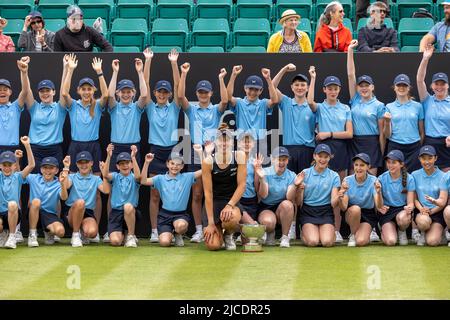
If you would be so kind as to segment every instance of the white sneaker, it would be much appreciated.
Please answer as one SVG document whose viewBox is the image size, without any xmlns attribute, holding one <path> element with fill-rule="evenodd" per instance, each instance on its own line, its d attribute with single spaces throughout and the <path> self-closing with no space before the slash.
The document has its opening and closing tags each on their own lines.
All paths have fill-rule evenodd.
<svg viewBox="0 0 450 320">
<path fill-rule="evenodd" d="M 235 242 L 238 244 L 242 244 L 242 238 L 240 234 L 236 239 Z"/>
<path fill-rule="evenodd" d="M 370 242 L 380 242 L 380 239 L 375 229 L 376 228 L 373 228 L 370 235 Z"/>
<path fill-rule="evenodd" d="M 55 243 L 54 236 L 54 235 L 49 232 L 45 232 L 44 230 L 44 235 L 45 241 L 43 242 L 47 245 L 53 245 Z"/>
<path fill-rule="evenodd" d="M 151 235 L 150 240 L 149 238 L 150 243 L 158 243 L 159 241 L 158 233 L 156 232 L 152 232 Z"/>
<path fill-rule="evenodd" d="M 71 243 L 72 247 L 82 247 L 83 245 L 83 243 L 81 238 L 80 233 L 76 234 L 78 235 L 72 234 Z"/>
<path fill-rule="evenodd" d="M 83 245 L 87 245 L 91 243 L 90 242 L 89 238 L 86 237 L 81 229 L 80 230 L 80 237 Z"/>
<path fill-rule="evenodd" d="M 130 247 L 135 248 L 137 247 L 136 240 L 134 235 L 128 235 L 126 239 L 125 246 L 125 247 L 130 248 Z"/>
<path fill-rule="evenodd" d="M 343 238 L 339 231 L 335 231 L 336 239 L 335 238 L 335 243 L 341 243 L 343 242 Z"/>
<path fill-rule="evenodd" d="M 236 245 L 232 234 L 226 234 L 228 235 L 224 235 L 225 249 L 228 250 L 236 250 Z"/>
<path fill-rule="evenodd" d="M 175 233 L 174 237 L 175 241 L 175 246 L 178 247 L 183 247 L 184 245 L 184 243 L 183 236 L 179 234 Z"/>
<path fill-rule="evenodd" d="M 289 234 L 288 235 L 290 240 L 295 240 L 296 238 L 296 232 L 295 225 L 292 225 L 292 223 L 289 231 Z"/>
<path fill-rule="evenodd" d="M 450 241 L 450 234 L 449 230 L 446 230 L 445 234 L 447 241 Z"/>
<path fill-rule="evenodd" d="M 37 240 L 37 234 L 29 234 L 28 239 L 28 247 L 38 247 L 39 245 L 38 241 Z"/>
<path fill-rule="evenodd" d="M 203 232 L 201 231 L 196 231 L 191 238 L 190 242 L 197 243 L 201 243 L 203 240 Z"/>
<path fill-rule="evenodd" d="M 419 236 L 416 242 L 417 246 L 424 246 L 426 242 L 425 237 L 425 233 L 423 230 L 419 235 Z"/>
<path fill-rule="evenodd" d="M 280 248 L 289 248 L 290 246 L 290 237 L 285 235 L 281 235 L 283 236 L 280 239 Z"/>
<path fill-rule="evenodd" d="M 88 238 L 90 243 L 99 243 L 100 241 L 100 237 L 98 232 L 97 235 L 93 238 Z"/>
<path fill-rule="evenodd" d="M 135 236 L 137 235 L 133 235 L 134 238 L 136 243 L 140 242 L 139 241 L 139 239 Z"/>
<path fill-rule="evenodd" d="M 421 235 L 420 231 L 417 229 L 412 229 L 412 233 L 411 236 L 413 241 L 417 243 L 417 242 L 419 239 Z"/>
<path fill-rule="evenodd" d="M 356 242 L 355 237 L 353 234 L 350 234 L 348 241 L 348 247 L 354 247 L 356 246 Z"/>
<path fill-rule="evenodd" d="M 276 244 L 275 235 L 275 231 L 272 232 L 268 233 L 267 233 L 265 241 L 265 245 L 268 246 L 275 246 Z"/>
<path fill-rule="evenodd" d="M 56 235 L 54 235 L 53 238 L 54 238 L 54 242 L 56 243 L 60 243 L 61 242 L 61 238 Z"/>
<path fill-rule="evenodd" d="M 4 247 L 5 244 L 8 238 L 9 234 L 10 233 L 6 230 L 3 230 L 0 234 L 0 247 Z"/>
<path fill-rule="evenodd" d="M 24 241 L 24 239 L 21 231 L 19 230 L 17 230 L 15 234 L 16 239 L 16 243 L 23 243 Z"/>
<path fill-rule="evenodd" d="M 107 231 L 103 236 L 103 240 L 102 238 L 103 243 L 110 243 L 109 233 Z"/>
<path fill-rule="evenodd" d="M 406 231 L 402 231 L 398 230 L 398 239 L 399 243 L 401 246 L 405 246 L 408 245 L 408 240 L 407 236 Z"/>
<path fill-rule="evenodd" d="M 16 238 L 15 233 L 10 233 L 12 234 L 9 234 L 8 238 L 4 246 L 5 247 L 11 249 L 16 249 Z"/>
</svg>

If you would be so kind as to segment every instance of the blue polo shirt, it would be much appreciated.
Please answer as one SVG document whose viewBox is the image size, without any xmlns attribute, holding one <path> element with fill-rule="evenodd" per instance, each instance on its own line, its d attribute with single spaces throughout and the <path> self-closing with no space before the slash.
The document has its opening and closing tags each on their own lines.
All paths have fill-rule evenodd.
<svg viewBox="0 0 450 320">
<path fill-rule="evenodd" d="M 242 197 L 245 198 L 253 198 L 257 196 L 256 189 L 255 191 L 254 177 L 255 171 L 254 173 L 254 168 L 253 164 L 254 158 L 252 157 L 251 156 L 247 162 L 247 171 L 246 184 L 246 188 L 244 193 Z"/>
<path fill-rule="evenodd" d="M 167 147 L 175 145 L 178 141 L 178 122 L 180 109 L 174 101 L 164 106 L 160 106 L 152 102 L 147 106 L 146 111 L 149 123 L 149 143 L 160 146 Z"/>
<path fill-rule="evenodd" d="M 388 170 L 378 177 L 379 181 L 382 186 L 382 193 L 383 197 L 384 205 L 391 207 L 399 207 L 407 205 L 407 193 L 402 193 L 403 188 L 402 181 L 402 176 L 395 180 L 393 180 Z M 414 178 L 408 173 L 407 176 L 407 181 L 406 188 L 408 192 L 416 190 Z"/>
<path fill-rule="evenodd" d="M 304 145 L 310 147 L 315 147 L 315 138 L 314 134 L 316 119 L 316 115 L 311 110 L 311 109 L 306 101 L 300 105 L 296 102 L 295 98 L 291 98 L 283 94 L 283 97 L 279 105 L 279 109 L 282 111 L 283 131 L 283 145 Z"/>
<path fill-rule="evenodd" d="M 27 177 L 27 181 L 30 186 L 30 202 L 38 198 L 41 202 L 41 209 L 49 213 L 57 215 L 57 207 L 59 203 L 61 190 L 61 184 L 56 176 L 52 181 L 46 181 L 41 174 L 29 174 Z"/>
<path fill-rule="evenodd" d="M 286 168 L 282 175 L 278 175 L 272 165 L 271 167 L 263 169 L 265 173 L 266 178 L 269 188 L 268 196 L 260 201 L 267 205 L 276 205 L 286 199 L 286 195 L 289 185 L 293 184 L 296 177 L 295 173 Z"/>
<path fill-rule="evenodd" d="M 369 174 L 366 179 L 362 184 L 358 183 L 354 174 L 349 176 L 344 179 L 347 183 L 349 187 L 347 194 L 349 198 L 349 207 L 352 205 L 356 205 L 361 208 L 368 209 L 373 209 L 375 206 L 374 201 L 374 197 L 376 193 L 375 189 L 374 184 L 377 179 L 375 176 Z"/>
<path fill-rule="evenodd" d="M 353 131 L 355 136 L 374 135 L 379 135 L 378 120 L 382 119 L 385 112 L 385 107 L 383 103 L 378 100 L 374 97 L 368 101 L 364 101 L 360 95 L 357 92 L 350 102 L 351 108 L 351 112 L 353 123 Z"/>
<path fill-rule="evenodd" d="M 116 106 L 108 109 L 111 119 L 111 143 L 132 144 L 139 143 L 141 139 L 140 132 L 140 125 L 141 117 L 145 109 L 138 106 L 137 102 L 133 102 L 127 105 L 117 102 Z"/>
<path fill-rule="evenodd" d="M 104 108 L 100 104 L 100 100 L 97 100 L 94 109 L 94 115 L 95 116 L 91 117 L 90 112 L 90 105 L 86 106 L 82 106 L 81 100 L 73 100 L 71 105 L 68 108 L 69 115 L 71 123 L 71 134 L 72 140 L 83 142 L 94 141 L 99 139 L 99 132 L 100 122 Z"/>
<path fill-rule="evenodd" d="M 20 117 L 21 113 L 24 109 L 24 107 L 19 105 L 18 100 L 13 101 L 15 102 L 10 102 L 4 105 L 0 105 L 0 146 L 14 146 L 19 145 L 19 137 Z"/>
<path fill-rule="evenodd" d="M 319 132 L 341 132 L 346 130 L 346 125 L 347 121 L 352 121 L 351 112 L 349 106 L 345 105 L 338 101 L 336 105 L 332 106 L 328 105 L 326 101 L 317 104 L 316 119 L 316 123 L 318 123 L 318 128 Z"/>
<path fill-rule="evenodd" d="M 159 191 L 161 197 L 162 203 L 162 208 L 171 211 L 179 212 L 180 211 L 185 211 L 187 208 L 188 202 L 190 195 L 192 186 L 196 181 L 194 172 L 190 172 L 186 173 L 180 173 L 175 177 L 171 177 L 168 173 L 163 175 L 157 175 L 152 178 L 153 183 L 153 187 Z"/>
<path fill-rule="evenodd" d="M 265 137 L 266 127 L 266 115 L 272 113 L 272 108 L 269 107 L 268 103 L 269 99 L 257 99 L 251 102 L 246 98 L 236 98 L 236 104 L 234 107 L 230 107 L 230 110 L 235 114 L 236 120 L 236 127 L 238 131 L 252 132 L 257 139 L 261 139 Z"/>
<path fill-rule="evenodd" d="M 31 122 L 29 131 L 29 135 L 31 143 L 43 146 L 58 144 L 63 142 L 63 127 L 67 112 L 67 110 L 58 103 L 54 102 L 48 105 L 35 101 L 29 110 L 31 118 Z"/>
<path fill-rule="evenodd" d="M 70 190 L 69 196 L 66 202 L 67 206 L 71 207 L 75 201 L 81 199 L 85 201 L 85 208 L 93 210 L 95 208 L 96 196 L 98 187 L 103 183 L 102 179 L 98 176 L 91 174 L 87 176 L 82 176 L 79 172 L 74 174 L 70 174 L 69 177 L 72 182 L 72 186 Z"/>
<path fill-rule="evenodd" d="M 213 105 L 211 104 L 205 108 L 200 107 L 198 104 L 189 104 L 188 108 L 185 112 L 188 117 L 189 121 L 189 127 L 192 144 L 198 144 L 203 145 L 207 141 L 214 141 L 216 136 L 217 131 L 223 112 L 219 112 L 219 104 Z"/>
<path fill-rule="evenodd" d="M 304 182 L 305 186 L 304 195 L 304 204 L 311 206 L 316 206 L 331 205 L 331 198 L 332 188 L 340 188 L 340 179 L 338 174 L 334 171 L 328 168 L 327 168 L 321 173 L 317 172 L 314 166 L 304 170 L 305 172 L 305 177 Z"/>
<path fill-rule="evenodd" d="M 436 23 L 433 27 L 429 32 L 429 34 L 433 35 L 435 37 L 439 51 L 442 52 L 450 52 L 450 25 L 445 24 L 445 20 L 440 22 Z M 440 7 L 439 10 L 443 10 Z"/>
<path fill-rule="evenodd" d="M 428 176 L 423 168 L 412 172 L 412 175 L 414 179 L 416 188 L 416 193 L 419 201 L 422 205 L 431 209 L 432 208 L 436 207 L 435 205 L 425 199 L 426 195 L 430 196 L 436 199 L 439 198 L 440 190 L 440 183 L 445 174 L 442 171 L 436 167 L 434 173 L 430 176 Z"/>
<path fill-rule="evenodd" d="M 440 184 L 440 191 L 446 191 L 450 193 L 450 171 L 448 172 L 446 172 L 442 178 Z"/>
<path fill-rule="evenodd" d="M 400 144 L 411 144 L 420 140 L 419 127 L 418 122 L 424 119 L 424 114 L 422 105 L 416 101 L 410 100 L 404 104 L 400 104 L 397 100 L 386 105 L 387 111 L 391 113 L 391 127 L 392 133 L 389 139 L 390 140 Z"/>
<path fill-rule="evenodd" d="M 127 176 L 122 175 L 121 173 L 113 172 L 112 175 L 112 179 L 110 182 L 112 186 L 111 193 L 111 207 L 114 209 L 123 210 L 123 208 L 126 203 L 130 203 L 135 209 L 138 205 L 139 191 L 140 184 L 136 181 L 134 173 L 132 172 Z"/>
<path fill-rule="evenodd" d="M 444 100 L 439 100 L 433 95 L 428 95 L 426 99 L 422 102 L 424 110 L 425 116 L 424 124 L 425 128 L 425 135 L 431 137 L 436 138 L 440 138 L 450 136 L 450 96 L 447 96 Z"/>
<path fill-rule="evenodd" d="M 15 172 L 9 176 L 5 176 L 0 170 L 0 212 L 2 213 L 8 210 L 8 201 L 15 201 L 20 209 L 20 196 L 22 184 L 26 183 L 22 176 L 22 172 Z"/>
</svg>

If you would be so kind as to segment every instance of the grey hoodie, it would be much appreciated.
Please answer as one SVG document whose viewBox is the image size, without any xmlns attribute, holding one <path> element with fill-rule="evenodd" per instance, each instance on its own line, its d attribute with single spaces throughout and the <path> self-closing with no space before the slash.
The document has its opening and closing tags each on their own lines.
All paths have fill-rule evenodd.
<svg viewBox="0 0 450 320">
<path fill-rule="evenodd" d="M 34 31 L 22 31 L 19 38 L 18 43 L 18 48 L 19 48 L 24 51 L 36 51 L 36 32 Z M 51 31 L 47 30 L 45 30 L 45 42 L 48 46 L 46 48 L 42 48 L 42 51 L 47 52 L 53 52 L 55 33 Z"/>
</svg>

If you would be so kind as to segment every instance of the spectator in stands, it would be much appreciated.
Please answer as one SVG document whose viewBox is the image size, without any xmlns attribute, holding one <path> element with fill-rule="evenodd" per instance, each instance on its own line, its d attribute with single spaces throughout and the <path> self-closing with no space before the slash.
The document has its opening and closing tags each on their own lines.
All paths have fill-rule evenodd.
<svg viewBox="0 0 450 320">
<path fill-rule="evenodd" d="M 343 7 L 339 1 L 332 1 L 325 8 L 319 19 L 314 48 L 314 52 L 347 52 L 350 43 L 352 39 L 351 31 L 343 25 L 343 21 L 345 13 Z"/>
<path fill-rule="evenodd" d="M 384 22 L 389 7 L 383 2 L 377 1 L 370 6 L 368 10 L 370 13 L 370 17 L 367 21 L 367 25 L 359 30 L 358 39 L 359 44 L 358 51 L 363 52 L 399 52 L 397 34 L 396 30 L 392 28 L 388 28 Z"/>
<path fill-rule="evenodd" d="M 357 25 L 360 18 L 368 17 L 367 16 L 367 14 L 370 14 L 370 11 L 367 10 L 370 4 L 370 0 L 356 0 L 356 25 Z M 387 7 L 389 8 L 388 0 L 379 0 L 386 4 Z M 388 16 L 389 12 L 389 10 L 386 15 Z"/>
<path fill-rule="evenodd" d="M 14 52 L 15 50 L 15 46 L 13 42 L 11 37 L 3 34 L 3 30 L 6 26 L 8 22 L 5 18 L 0 17 L 0 52 Z"/>
<path fill-rule="evenodd" d="M 444 11 L 445 16 L 443 21 L 437 23 L 422 39 L 420 43 L 420 52 L 425 51 L 429 44 L 434 44 L 436 41 L 439 52 L 450 52 L 450 1 L 445 1 L 441 3 L 443 5 Z"/>
<path fill-rule="evenodd" d="M 91 27 L 85 25 L 83 21 L 83 13 L 79 7 L 74 5 L 68 7 L 67 12 L 67 26 L 57 32 L 56 33 L 54 43 L 54 51 L 75 52 L 92 52 L 95 45 L 105 52 L 112 52 L 113 48 L 111 45 L 101 34 Z"/>
<path fill-rule="evenodd" d="M 272 35 L 269 41 L 268 45 L 267 52 L 294 53 L 308 52 L 312 52 L 312 48 L 310 40 L 308 35 L 304 32 L 297 29 L 301 16 L 297 14 L 295 10 L 290 9 L 283 12 L 279 22 L 283 27 L 283 29 L 276 33 Z"/>
<path fill-rule="evenodd" d="M 43 52 L 53 52 L 53 45 L 55 36 L 54 32 L 45 29 L 45 22 L 41 13 L 37 11 L 32 11 L 25 19 L 23 29 L 18 41 L 18 47 L 24 51 Z M 27 30 L 31 27 L 30 31 Z"/>
</svg>

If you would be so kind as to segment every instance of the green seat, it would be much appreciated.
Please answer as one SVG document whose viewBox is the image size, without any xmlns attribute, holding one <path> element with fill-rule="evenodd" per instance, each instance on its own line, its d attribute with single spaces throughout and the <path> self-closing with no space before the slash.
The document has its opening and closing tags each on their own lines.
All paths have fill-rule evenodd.
<svg viewBox="0 0 450 320">
<path fill-rule="evenodd" d="M 224 51 L 223 47 L 217 46 L 192 46 L 188 51 L 188 52 L 193 53 L 224 53 Z"/>
<path fill-rule="evenodd" d="M 22 19 L 22 22 L 29 13 L 33 10 L 34 6 L 34 0 L 0 0 L 0 16 L 7 19 Z"/>
<path fill-rule="evenodd" d="M 238 0 L 236 6 L 236 18 L 262 18 L 270 20 L 271 18 L 272 0 Z"/>
<path fill-rule="evenodd" d="M 424 8 L 426 9 L 431 13 L 433 13 L 433 4 L 432 0 L 397 0 L 397 13 L 398 19 L 406 18 L 410 18 L 415 11 L 420 8 Z"/>
<path fill-rule="evenodd" d="M 434 16 L 436 17 L 437 21 L 439 21 L 443 20 L 444 16 L 444 11 L 442 3 L 443 2 L 446 0 L 437 0 L 435 5 L 434 12 Z"/>
<path fill-rule="evenodd" d="M 193 0 L 158 0 L 156 7 L 156 18 L 173 19 L 185 19 L 189 23 L 193 9 Z"/>
<path fill-rule="evenodd" d="M 184 19 L 161 19 L 159 18 L 154 20 L 152 31 L 150 35 L 150 44 L 154 46 L 159 46 L 172 47 L 176 46 L 181 48 L 184 52 L 186 49 L 186 41 L 188 37 L 189 31 L 187 21 Z"/>
<path fill-rule="evenodd" d="M 400 20 L 398 30 L 399 43 L 401 47 L 406 46 L 415 46 L 419 45 L 422 37 L 430 31 L 434 24 L 433 19 L 429 18 L 404 18 Z"/>
<path fill-rule="evenodd" d="M 67 7 L 74 4 L 74 0 L 67 0 L 69 1 L 61 0 L 40 0 L 39 3 L 37 10 L 41 12 L 45 20 L 50 19 L 66 19 L 67 17 Z"/>
<path fill-rule="evenodd" d="M 230 51 L 230 52 L 235 53 L 264 53 L 266 52 L 266 48 L 265 47 L 257 46 L 234 46 Z"/>
<path fill-rule="evenodd" d="M 199 18 L 195 20 L 191 37 L 191 42 L 192 46 L 218 46 L 226 49 L 229 44 L 229 39 L 230 31 L 228 23 L 228 20 L 222 18 L 220 19 L 209 19 Z"/>
<path fill-rule="evenodd" d="M 234 46 L 260 46 L 264 47 L 267 45 L 270 34 L 270 22 L 266 19 L 256 19 L 238 18 L 234 24 L 233 43 Z"/>
<path fill-rule="evenodd" d="M 352 22 L 349 18 L 345 18 L 344 17 L 343 22 L 344 27 L 348 28 L 353 36 L 354 33 L 353 32 L 353 27 Z"/>
<path fill-rule="evenodd" d="M 344 9 L 345 17 L 351 19 L 355 18 L 354 17 L 353 9 L 352 0 L 340 0 L 339 2 L 341 3 Z M 325 8 L 331 1 L 332 0 L 317 0 L 316 7 L 316 20 L 317 22 L 320 16 L 323 12 Z"/>
<path fill-rule="evenodd" d="M 282 14 L 285 10 L 292 9 L 296 11 L 301 17 L 302 19 L 304 18 L 308 18 L 312 17 L 312 9 L 313 7 L 312 0 L 278 0 L 275 9 L 277 23 L 280 18 Z"/>
<path fill-rule="evenodd" d="M 94 19 L 100 17 L 106 21 L 107 26 L 111 26 L 111 17 L 113 16 L 114 0 L 78 0 L 78 5 L 83 12 L 83 18 Z"/>
<path fill-rule="evenodd" d="M 56 32 L 61 29 L 63 29 L 66 25 L 66 21 L 62 19 L 45 19 L 45 29 L 55 32 Z"/>
<path fill-rule="evenodd" d="M 196 18 L 204 18 L 213 19 L 222 18 L 226 19 L 230 22 L 232 15 L 232 9 L 233 7 L 232 0 L 197 0 L 196 13 Z"/>
<path fill-rule="evenodd" d="M 135 46 L 114 46 L 113 49 L 114 52 L 121 53 L 140 53 L 141 51 L 141 49 L 139 47 Z"/>
<path fill-rule="evenodd" d="M 401 52 L 419 52 L 420 47 L 418 46 L 405 46 L 401 47 Z"/>
<path fill-rule="evenodd" d="M 7 26 L 5 27 L 3 31 L 5 35 L 7 35 L 11 37 L 17 49 L 17 46 L 18 40 L 23 28 L 24 20 L 22 19 L 9 19 L 8 22 Z"/>
<path fill-rule="evenodd" d="M 360 20 L 358 22 L 357 30 L 359 33 L 359 30 L 363 27 L 367 25 L 368 18 L 360 18 Z M 393 20 L 390 18 L 385 18 L 385 20 L 384 22 L 388 28 L 394 28 Z"/>
<path fill-rule="evenodd" d="M 107 35 L 109 30 L 105 20 L 103 18 L 102 21 L 102 27 L 103 31 L 102 33 L 103 35 Z M 92 27 L 96 19 L 95 19 L 89 18 L 91 19 L 83 19 L 85 25 Z"/>
<path fill-rule="evenodd" d="M 144 19 L 132 19 L 118 18 L 113 21 L 110 36 L 112 45 L 117 46 L 138 46 L 142 51 L 146 44 L 147 32 L 148 32 L 147 21 Z"/>
<path fill-rule="evenodd" d="M 297 26 L 298 30 L 299 30 L 303 31 L 308 34 L 308 35 L 311 39 L 312 32 L 311 23 L 309 19 L 307 18 L 302 18 L 299 23 L 298 28 Z M 274 32 L 280 31 L 282 28 L 282 26 L 278 23 L 276 23 L 274 30 Z"/>
<path fill-rule="evenodd" d="M 172 49 L 176 49 L 179 52 L 183 52 L 182 48 L 178 46 L 152 46 L 151 49 L 154 53 L 169 53 Z"/>
<path fill-rule="evenodd" d="M 153 6 L 153 2 L 149 2 L 148 0 L 118 0 L 116 8 L 116 16 L 119 18 L 141 18 L 147 20 L 147 26 L 149 29 L 152 16 Z"/>
</svg>

